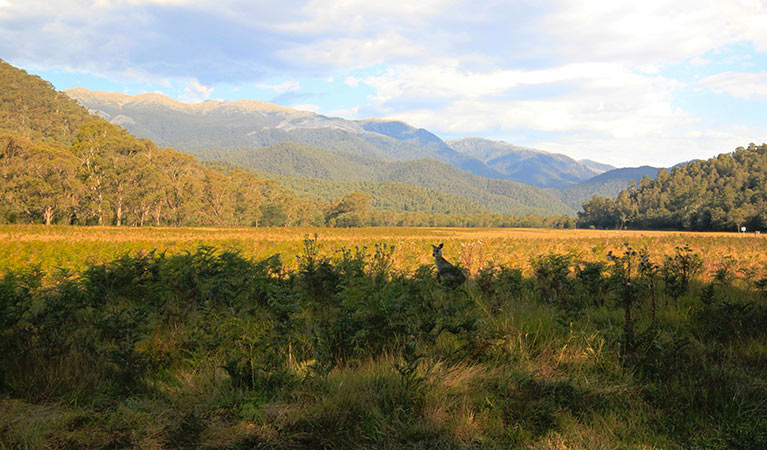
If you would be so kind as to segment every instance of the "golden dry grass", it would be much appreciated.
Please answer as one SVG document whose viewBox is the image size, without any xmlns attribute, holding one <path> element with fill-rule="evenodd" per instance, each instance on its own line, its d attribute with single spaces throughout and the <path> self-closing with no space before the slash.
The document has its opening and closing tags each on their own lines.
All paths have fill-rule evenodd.
<svg viewBox="0 0 767 450">
<path fill-rule="evenodd" d="M 237 250 L 247 257 L 264 258 L 280 252 L 287 267 L 295 267 L 295 256 L 301 253 L 305 236 L 319 235 L 322 253 L 330 255 L 344 247 L 366 246 L 372 248 L 375 243 L 386 243 L 395 246 L 394 261 L 396 269 L 411 271 L 421 264 L 431 264 L 430 244 L 445 243 L 445 257 L 452 262 L 459 263 L 473 274 L 489 262 L 524 268 L 528 268 L 530 259 L 537 255 L 549 253 L 571 253 L 581 260 L 603 260 L 608 250 L 620 251 L 625 241 L 635 248 L 648 247 L 659 262 L 663 255 L 672 254 L 676 246 L 687 244 L 703 256 L 708 274 L 726 255 L 736 259 L 738 267 L 752 268 L 762 272 L 767 264 L 767 237 L 732 233 L 707 233 L 644 231 L 466 228 L 413 228 L 391 227 L 346 229 L 305 227 L 295 228 L 166 228 L 88 227 L 28 225 L 0 226 L 0 272 L 37 264 L 48 273 L 58 267 L 80 269 L 88 264 L 109 261 L 123 254 L 154 250 L 172 253 L 192 250 L 204 245 L 229 250 Z"/>
</svg>

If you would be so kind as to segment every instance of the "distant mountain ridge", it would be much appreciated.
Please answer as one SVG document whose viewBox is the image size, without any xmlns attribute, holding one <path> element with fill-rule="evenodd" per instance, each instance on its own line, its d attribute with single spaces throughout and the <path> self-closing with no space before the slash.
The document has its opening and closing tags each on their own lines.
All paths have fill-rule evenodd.
<svg viewBox="0 0 767 450">
<path fill-rule="evenodd" d="M 448 141 L 449 146 L 464 154 L 475 158 L 505 175 L 510 179 L 535 186 L 546 188 L 550 187 L 561 188 L 587 180 L 615 167 L 587 160 L 583 162 L 575 160 L 565 155 L 546 152 L 529 148 L 516 146 L 502 141 L 494 141 L 482 138 L 470 137 Z"/>
<path fill-rule="evenodd" d="M 210 148 L 253 148 L 288 142 L 345 151 L 381 160 L 409 160 L 432 158 L 448 163 L 474 174 L 492 178 L 507 178 L 476 159 L 455 151 L 437 136 L 423 129 L 418 129 L 400 121 L 372 119 L 348 120 L 251 100 L 227 101 L 211 100 L 196 104 L 186 104 L 158 94 L 143 94 L 135 96 L 76 88 L 63 91 L 72 98 L 112 123 L 122 126 L 135 135 L 153 140 L 159 144 L 181 149 L 198 151 Z"/>
</svg>

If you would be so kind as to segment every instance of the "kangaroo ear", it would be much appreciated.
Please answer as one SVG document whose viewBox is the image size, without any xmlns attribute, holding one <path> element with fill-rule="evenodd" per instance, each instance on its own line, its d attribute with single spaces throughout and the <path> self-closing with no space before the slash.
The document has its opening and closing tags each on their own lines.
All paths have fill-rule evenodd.
<svg viewBox="0 0 767 450">
<path fill-rule="evenodd" d="M 443 248 L 444 243 L 441 243 L 438 248 L 441 249 Z"/>
</svg>

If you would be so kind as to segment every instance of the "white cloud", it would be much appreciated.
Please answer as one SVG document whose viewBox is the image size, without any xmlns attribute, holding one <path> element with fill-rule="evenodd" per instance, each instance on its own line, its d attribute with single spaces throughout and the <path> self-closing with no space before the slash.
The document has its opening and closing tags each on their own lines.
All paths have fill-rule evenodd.
<svg viewBox="0 0 767 450">
<path fill-rule="evenodd" d="M 196 102 L 205 100 L 209 98 L 212 93 L 214 89 L 210 87 L 200 84 L 198 80 L 194 79 L 187 82 L 187 86 L 184 90 L 183 94 L 179 96 L 180 100 L 187 102 Z"/>
<path fill-rule="evenodd" d="M 428 24 L 429 20 L 444 10 L 446 6 L 455 2 L 450 0 L 390 1 L 348 0 L 309 0 L 300 10 L 300 17 L 274 26 L 279 29 L 296 33 L 308 33 L 329 32 L 336 33 L 341 29 L 347 34 L 364 34 L 371 29 L 390 28 L 401 26 L 422 26 Z"/>
<path fill-rule="evenodd" d="M 286 81 L 279 84 L 269 85 L 271 84 L 258 84 L 257 87 L 264 89 L 269 89 L 274 91 L 278 93 L 292 92 L 296 92 L 300 90 L 300 83 L 296 81 Z"/>
<path fill-rule="evenodd" d="M 706 65 L 711 64 L 712 60 L 707 58 L 698 57 L 694 57 L 689 61 L 691 65 L 698 66 L 702 66 Z"/>
<path fill-rule="evenodd" d="M 377 89 L 376 100 L 383 102 L 405 96 L 416 99 L 423 98 L 476 98 L 503 94 L 517 87 L 563 83 L 576 83 L 573 87 L 592 90 L 613 89 L 632 89 L 639 80 L 659 80 L 659 78 L 644 77 L 637 75 L 622 65 L 607 63 L 581 63 L 537 70 L 505 70 L 499 69 L 483 72 L 462 71 L 457 61 L 446 61 L 437 65 L 413 65 L 396 67 L 388 70 L 382 75 L 367 77 L 363 82 Z M 674 83 L 666 81 L 669 85 Z"/>
<path fill-rule="evenodd" d="M 722 0 L 702 2 L 698 0 L 613 0 L 609 2 L 597 1 L 566 0 L 556 3 L 557 8 L 543 20 L 543 24 L 548 33 L 556 38 L 556 43 L 569 56 L 626 61 L 637 63 L 650 63 L 696 57 L 727 44 L 750 40 L 758 49 L 767 50 L 767 36 L 764 25 L 767 21 L 767 3 L 761 0 Z"/>
<path fill-rule="evenodd" d="M 291 0 L 282 2 L 229 0 L 0 0 L 0 54 L 29 68 L 67 68 L 101 74 L 114 79 L 185 87 L 185 100 L 208 99 L 216 82 L 257 86 L 280 94 L 298 92 L 304 79 L 345 81 L 328 88 L 332 96 L 338 89 L 366 84 L 375 90 L 368 104 L 339 111 L 353 116 L 375 114 L 404 119 L 420 127 L 453 135 L 496 133 L 497 138 L 513 137 L 516 130 L 529 130 L 529 136 L 550 133 L 555 138 L 514 142 L 524 145 L 546 145 L 546 149 L 585 153 L 590 146 L 616 159 L 676 158 L 672 151 L 721 145 L 720 152 L 753 130 L 715 128 L 700 123 L 697 111 L 681 111 L 674 97 L 685 85 L 661 76 L 667 64 L 680 62 L 710 70 L 718 64 L 737 64 L 741 71 L 752 49 L 767 51 L 767 2 L 763 0 L 542 0 L 538 2 L 471 2 L 467 0 L 433 0 L 393 2 L 362 0 Z M 693 86 L 746 99 L 767 99 L 765 74 L 727 73 L 702 78 Z M 715 53 L 730 45 L 744 50 Z M 302 105 L 323 110 L 321 105 Z"/>
<path fill-rule="evenodd" d="M 747 73 L 725 72 L 700 79 L 698 84 L 702 87 L 713 91 L 717 93 L 727 93 L 735 97 L 746 99 L 754 99 L 767 100 L 767 72 L 757 73 Z"/>
<path fill-rule="evenodd" d="M 126 4 L 134 6 L 139 6 L 148 4 L 165 5 L 193 5 L 203 3 L 198 0 L 93 0 L 93 5 L 95 6 L 108 8 Z"/>
<path fill-rule="evenodd" d="M 322 39 L 306 44 L 281 50 L 277 54 L 283 61 L 295 61 L 312 66 L 353 67 L 360 67 L 389 62 L 393 58 L 408 58 L 413 59 L 428 53 L 428 49 L 397 33 L 390 32 L 383 34 L 372 36 L 332 39 Z"/>
<path fill-rule="evenodd" d="M 381 75 L 369 77 L 361 81 L 377 90 L 371 100 L 376 110 L 383 114 L 446 135 L 465 135 L 510 134 L 517 130 L 553 134 L 587 136 L 589 140 L 609 142 L 614 152 L 617 142 L 639 146 L 644 142 L 657 141 L 676 134 L 676 130 L 695 123 L 694 117 L 674 106 L 673 94 L 681 85 L 673 80 L 635 73 L 618 64 L 592 63 L 571 65 L 539 70 L 497 70 L 486 73 L 475 73 L 461 70 L 457 65 L 422 66 L 405 66 L 390 70 Z M 665 148 L 648 146 L 651 150 L 646 153 L 625 153 L 619 156 L 623 161 L 661 159 L 669 157 Z M 526 95 L 530 88 L 535 92 L 550 91 L 546 94 Z M 562 145 L 550 145 L 546 150 L 560 149 Z M 565 154 L 573 154 L 576 148 L 570 148 Z M 406 104 L 400 104 L 401 99 L 408 99 Z M 515 142 L 525 146 L 531 142 Z"/>
</svg>

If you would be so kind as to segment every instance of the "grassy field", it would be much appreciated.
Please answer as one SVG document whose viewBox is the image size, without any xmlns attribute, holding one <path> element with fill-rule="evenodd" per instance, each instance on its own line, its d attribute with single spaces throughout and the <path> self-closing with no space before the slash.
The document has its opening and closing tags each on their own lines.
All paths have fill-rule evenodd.
<svg viewBox="0 0 767 450">
<path fill-rule="evenodd" d="M 0 448 L 202 448 L 219 449 L 292 448 L 755 449 L 767 448 L 767 255 L 764 237 L 750 235 L 574 230 L 445 229 L 372 228 L 368 229 L 97 228 L 0 226 Z M 445 242 L 445 257 L 465 269 L 467 284 L 446 286 L 434 271 L 430 244 Z"/>
<path fill-rule="evenodd" d="M 738 266 L 760 270 L 767 266 L 767 237 L 753 234 L 593 230 L 443 228 L 366 228 L 348 229 L 326 228 L 140 228 L 0 225 L 0 272 L 35 265 L 48 272 L 60 267 L 80 269 L 89 264 L 107 262 L 127 253 L 157 250 L 172 253 L 194 250 L 201 246 L 213 246 L 220 249 L 237 250 L 247 258 L 263 259 L 280 252 L 288 268 L 294 268 L 305 237 L 318 235 L 324 254 L 331 256 L 340 249 L 367 246 L 371 248 L 376 242 L 396 246 L 393 258 L 397 269 L 412 271 L 420 265 L 432 262 L 430 244 L 445 243 L 445 257 L 455 263 L 460 262 L 470 273 L 476 273 L 487 261 L 528 269 L 531 258 L 544 253 L 570 253 L 581 259 L 591 261 L 603 260 L 608 251 L 620 249 L 625 241 L 635 248 L 649 247 L 657 255 L 671 255 L 677 245 L 688 244 L 703 255 L 709 273 L 725 257 L 737 258 Z"/>
</svg>

